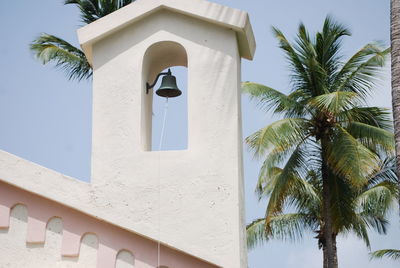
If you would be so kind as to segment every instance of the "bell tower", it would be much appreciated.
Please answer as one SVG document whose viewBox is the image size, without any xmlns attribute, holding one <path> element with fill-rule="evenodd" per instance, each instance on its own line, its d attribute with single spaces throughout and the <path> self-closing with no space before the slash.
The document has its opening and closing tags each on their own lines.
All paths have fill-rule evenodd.
<svg viewBox="0 0 400 268">
<path fill-rule="evenodd" d="M 107 218 L 106 210 L 113 210 L 113 222 L 128 229 L 225 268 L 247 268 L 245 235 L 240 97 L 241 67 L 241 58 L 252 60 L 255 49 L 255 41 L 247 13 L 203 0 L 138 0 L 133 3 L 97 21 L 78 30 L 80 44 L 93 68 L 92 184 L 97 194 L 92 200 L 97 207 L 104 207 L 104 213 L 98 210 L 101 216 Z M 148 89 L 147 84 L 151 84 L 162 71 L 172 66 L 186 66 L 188 75 L 187 92 L 188 126 L 188 145 L 186 150 L 176 151 L 151 151 L 152 119 L 152 98 L 156 96 L 153 89 Z"/>
</svg>

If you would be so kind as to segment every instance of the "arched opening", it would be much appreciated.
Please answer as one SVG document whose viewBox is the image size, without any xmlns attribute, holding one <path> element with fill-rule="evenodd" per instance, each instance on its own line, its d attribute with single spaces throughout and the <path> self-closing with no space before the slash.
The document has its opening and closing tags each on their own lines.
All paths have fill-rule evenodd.
<svg viewBox="0 0 400 268">
<path fill-rule="evenodd" d="M 187 84 L 188 79 L 187 70 L 187 55 L 185 49 L 180 44 L 169 41 L 163 41 L 152 45 L 146 51 L 143 62 L 143 82 L 142 115 L 141 119 L 142 135 L 142 146 L 145 151 L 172 150 L 182 150 L 187 149 L 188 143 L 187 94 Z M 159 77 L 158 81 L 153 88 L 146 93 L 146 83 L 153 84 L 159 74 L 167 71 L 171 69 L 172 75 L 176 77 L 178 88 L 182 91 L 182 95 L 172 98 L 161 97 L 155 93 L 160 86 L 163 79 L 163 75 Z"/>
<path fill-rule="evenodd" d="M 173 67 L 171 70 L 173 75 L 176 76 L 177 84 L 178 88 L 183 92 L 181 96 L 173 98 L 168 98 L 153 95 L 152 112 L 152 144 L 151 151 L 168 150 L 182 150 L 187 149 L 187 68 L 183 67 Z M 159 80 L 154 89 L 160 88 L 161 83 Z M 165 72 L 169 70 L 167 69 L 162 71 Z"/>
<path fill-rule="evenodd" d="M 116 263 L 115 267 L 118 268 L 133 268 L 134 266 L 134 257 L 132 253 L 130 251 L 126 250 L 120 250 L 117 255 L 116 259 Z"/>
<path fill-rule="evenodd" d="M 77 264 L 80 267 L 96 267 L 97 263 L 97 256 L 99 244 L 99 240 L 96 234 L 94 233 L 87 232 L 82 235 L 81 238 L 79 252 L 78 256 L 63 256 L 62 259 L 64 261 Z"/>
<path fill-rule="evenodd" d="M 21 249 L 25 248 L 26 244 L 27 227 L 28 217 L 28 210 L 26 204 L 17 203 L 11 207 L 10 212 L 9 223 L 9 227 L 6 229 L 2 229 L 2 232 L 0 232 L 0 238 L 3 240 L 0 246 L 0 250 L 4 250 L 4 246 L 11 248 L 13 247 Z"/>
<path fill-rule="evenodd" d="M 59 253 L 62 243 L 63 223 L 61 218 L 56 216 L 50 218 L 47 222 L 46 227 L 46 232 L 45 243 L 44 248 L 45 246 L 46 250 L 51 250 L 56 252 Z"/>
</svg>

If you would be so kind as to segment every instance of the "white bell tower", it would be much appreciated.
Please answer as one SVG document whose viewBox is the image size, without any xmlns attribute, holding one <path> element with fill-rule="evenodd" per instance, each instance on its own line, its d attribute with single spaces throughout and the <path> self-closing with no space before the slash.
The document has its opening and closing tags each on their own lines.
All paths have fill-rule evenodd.
<svg viewBox="0 0 400 268">
<path fill-rule="evenodd" d="M 252 59 L 255 51 L 255 42 L 247 13 L 203 0 L 139 0 L 97 21 L 78 30 L 79 40 L 93 68 L 92 184 L 96 191 L 96 198 L 92 199 L 97 207 L 97 214 L 127 229 L 160 241 L 165 244 L 226 268 L 247 268 L 245 236 L 242 154 L 241 115 L 240 106 L 241 58 Z M 146 93 L 146 83 L 152 83 L 159 72 L 174 66 L 187 66 L 188 76 L 187 96 L 188 118 L 188 149 L 179 151 L 151 151 L 153 89 Z"/>
</svg>

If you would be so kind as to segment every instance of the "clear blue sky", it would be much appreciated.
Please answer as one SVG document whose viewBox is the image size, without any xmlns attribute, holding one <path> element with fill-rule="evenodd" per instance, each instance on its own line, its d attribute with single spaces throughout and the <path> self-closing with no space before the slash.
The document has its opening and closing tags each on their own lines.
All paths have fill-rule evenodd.
<svg viewBox="0 0 400 268">
<path fill-rule="evenodd" d="M 76 30 L 80 24 L 77 9 L 71 6 L 62 6 L 62 0 L 44 0 L 38 1 L 17 0 L 4 2 L 0 10 L 1 35 L 0 50 L 0 149 L 4 150 L 42 165 L 82 180 L 89 180 L 90 168 L 91 105 L 91 82 L 68 82 L 63 73 L 49 66 L 43 66 L 34 60 L 28 49 L 28 44 L 41 32 L 57 35 L 77 45 Z M 389 44 L 389 0 L 284 0 L 276 1 L 212 0 L 215 2 L 249 11 L 257 42 L 257 51 L 254 61 L 243 61 L 243 81 L 252 81 L 262 83 L 283 91 L 288 91 L 288 67 L 270 31 L 272 25 L 278 27 L 290 38 L 294 36 L 298 23 L 302 20 L 311 31 L 319 29 L 326 15 L 331 14 L 339 21 L 349 26 L 354 35 L 344 41 L 345 54 L 349 55 L 371 40 L 379 40 Z M 249 253 L 249 268 L 275 267 L 284 268 L 313 268 L 321 267 L 321 253 L 318 249 L 312 234 L 306 234 L 303 242 L 296 243 L 273 241 L 262 247 Z M 340 238 L 338 246 L 340 267 L 348 268 L 399 267 L 392 261 L 369 261 L 367 248 L 358 240 L 351 236 L 347 238 Z M 253 160 L 250 153 L 245 149 L 244 161 L 245 171 L 247 222 L 264 214 L 265 203 L 258 203 L 253 191 L 260 163 Z M 260 111 L 247 98 L 243 96 L 243 134 L 247 136 L 274 119 Z M 391 228 L 388 236 L 379 236 L 372 233 L 372 249 L 387 248 L 400 248 L 400 233 L 399 218 L 394 215 Z M 389 72 L 387 72 L 386 79 L 375 96 L 370 101 L 375 105 L 390 107 L 390 93 Z M 168 136 L 173 136 L 174 132 L 167 130 Z"/>
</svg>

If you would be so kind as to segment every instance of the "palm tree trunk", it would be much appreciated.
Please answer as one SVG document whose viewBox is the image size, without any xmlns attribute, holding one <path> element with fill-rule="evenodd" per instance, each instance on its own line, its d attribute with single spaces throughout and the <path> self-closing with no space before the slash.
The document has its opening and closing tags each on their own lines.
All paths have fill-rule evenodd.
<svg viewBox="0 0 400 268">
<path fill-rule="evenodd" d="M 336 235 L 333 235 L 333 241 L 334 261 L 334 266 L 337 267 L 338 267 L 337 249 L 336 244 Z M 328 268 L 328 255 L 327 248 L 324 244 L 323 249 L 323 268 Z"/>
<path fill-rule="evenodd" d="M 333 242 L 333 246 L 334 256 L 333 255 L 334 261 L 334 267 L 338 267 L 338 263 L 337 250 L 337 240 L 336 242 L 337 235 L 335 234 L 333 234 L 332 238 Z"/>
<path fill-rule="evenodd" d="M 328 256 L 326 247 L 324 244 L 323 249 L 323 268 L 328 268 Z"/>
<path fill-rule="evenodd" d="M 322 166 L 321 168 L 323 188 L 323 221 L 324 223 L 322 227 L 323 233 L 323 238 L 324 268 L 325 266 L 325 258 L 326 260 L 326 268 L 336 268 L 338 267 L 336 247 L 336 238 L 333 233 L 333 228 L 331 210 L 331 192 L 329 182 L 329 173 L 326 161 L 325 153 L 326 143 L 323 137 L 321 140 L 321 152 Z"/>
<path fill-rule="evenodd" d="M 391 0 L 391 67 L 392 99 L 393 112 L 394 124 L 395 140 L 396 144 L 396 154 L 397 174 L 400 179 L 400 0 Z"/>
</svg>

